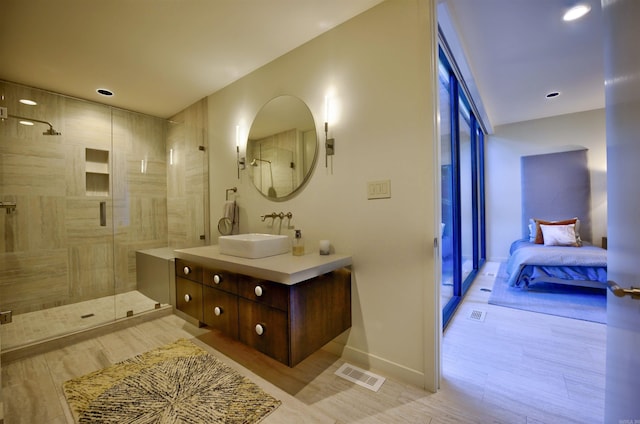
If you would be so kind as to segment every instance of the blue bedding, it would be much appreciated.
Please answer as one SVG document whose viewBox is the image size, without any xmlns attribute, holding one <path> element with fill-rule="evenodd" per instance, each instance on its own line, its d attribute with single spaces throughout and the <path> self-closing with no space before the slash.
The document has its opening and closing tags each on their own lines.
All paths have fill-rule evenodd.
<svg viewBox="0 0 640 424">
<path fill-rule="evenodd" d="M 592 245 L 586 244 L 581 247 L 559 246 L 547 246 L 530 242 L 526 240 L 517 240 L 511 245 L 509 258 L 506 269 L 508 276 L 508 285 L 516 287 L 527 286 L 539 282 L 544 282 L 606 288 L 607 276 L 607 261 L 606 250 Z"/>
</svg>

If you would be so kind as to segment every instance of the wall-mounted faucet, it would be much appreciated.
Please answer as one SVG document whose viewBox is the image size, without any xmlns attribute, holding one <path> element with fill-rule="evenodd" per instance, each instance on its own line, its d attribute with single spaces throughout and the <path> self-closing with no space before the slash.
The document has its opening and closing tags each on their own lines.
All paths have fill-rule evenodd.
<svg viewBox="0 0 640 424">
<path fill-rule="evenodd" d="M 292 216 L 293 216 L 291 212 L 287 212 L 286 214 L 283 212 L 275 213 L 277 212 L 273 212 L 270 214 L 266 214 L 261 216 L 261 218 L 263 222 L 268 218 L 274 219 L 277 218 L 284 219 L 285 217 L 291 220 Z"/>
<path fill-rule="evenodd" d="M 291 229 L 291 220 L 294 215 L 290 212 L 285 213 L 283 212 L 276 213 L 275 211 L 270 214 L 266 214 L 261 216 L 263 223 L 266 219 L 270 218 L 273 220 L 270 225 L 274 230 L 277 228 L 277 232 L 279 235 L 282 229 L 284 217 L 288 219 L 288 222 L 286 228 Z M 280 219 L 279 225 L 277 227 L 275 221 L 276 217 Z"/>
</svg>

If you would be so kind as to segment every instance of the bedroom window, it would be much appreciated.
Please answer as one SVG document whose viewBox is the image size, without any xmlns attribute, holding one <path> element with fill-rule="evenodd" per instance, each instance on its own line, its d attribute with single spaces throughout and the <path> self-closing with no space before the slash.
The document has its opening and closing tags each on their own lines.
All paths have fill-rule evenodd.
<svg viewBox="0 0 640 424">
<path fill-rule="evenodd" d="M 442 255 L 441 268 L 442 281 L 441 292 L 441 301 L 443 317 L 443 328 L 448 323 L 486 258 L 484 203 L 484 132 L 473 111 L 472 105 L 465 93 L 464 89 L 444 51 L 440 48 L 439 79 L 439 88 L 441 184 L 441 251 Z"/>
</svg>

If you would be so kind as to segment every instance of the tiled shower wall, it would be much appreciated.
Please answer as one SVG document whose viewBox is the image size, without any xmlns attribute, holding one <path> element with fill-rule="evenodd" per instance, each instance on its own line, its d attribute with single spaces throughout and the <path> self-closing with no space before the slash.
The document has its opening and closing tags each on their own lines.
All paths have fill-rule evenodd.
<svg viewBox="0 0 640 424">
<path fill-rule="evenodd" d="M 136 250 L 169 246 L 180 247 L 205 243 L 199 237 L 205 230 L 203 222 L 206 215 L 206 160 L 201 158 L 207 152 L 195 149 L 197 160 L 188 167 L 185 151 L 194 132 L 204 134 L 202 117 L 206 117 L 206 103 L 198 103 L 177 116 L 173 123 L 160 119 L 0 81 L 1 106 L 8 107 L 9 113 L 51 122 L 61 136 L 44 136 L 45 124 L 26 128 L 13 118 L 0 122 L 0 201 L 16 202 L 16 209 L 10 213 L 0 209 L 0 307 L 18 314 L 129 291 L 136 288 Z M 97 183 L 86 175 L 92 166 L 87 150 L 104 152 L 108 160 L 103 166 L 108 176 L 98 175 Z M 169 143 L 174 147 L 174 157 L 183 158 L 182 163 L 169 165 Z M 100 226 L 100 202 L 106 205 L 106 226 Z M 38 101 L 38 106 L 27 106 L 17 103 L 20 98 L 30 98 Z M 206 137 L 201 136 L 193 143 L 202 144 Z M 167 201 L 167 193 L 177 198 Z"/>
</svg>

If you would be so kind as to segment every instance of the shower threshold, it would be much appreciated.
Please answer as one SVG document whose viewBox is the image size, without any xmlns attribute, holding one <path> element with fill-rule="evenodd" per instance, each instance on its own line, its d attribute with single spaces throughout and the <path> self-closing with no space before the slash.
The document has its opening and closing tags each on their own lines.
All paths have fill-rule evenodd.
<svg viewBox="0 0 640 424">
<path fill-rule="evenodd" d="M 54 342 L 59 344 L 59 340 L 71 337 L 80 338 L 82 334 L 95 329 L 101 331 L 114 325 L 140 317 L 144 320 L 151 319 L 172 311 L 172 307 L 168 305 L 161 305 L 136 290 L 124 293 L 38 311 L 15 315 L 11 324 L 0 326 L 0 339 L 2 343 L 2 361 L 28 355 L 33 350 L 39 351 L 47 349 L 47 345 Z M 126 327 L 135 323 L 125 322 Z"/>
</svg>

